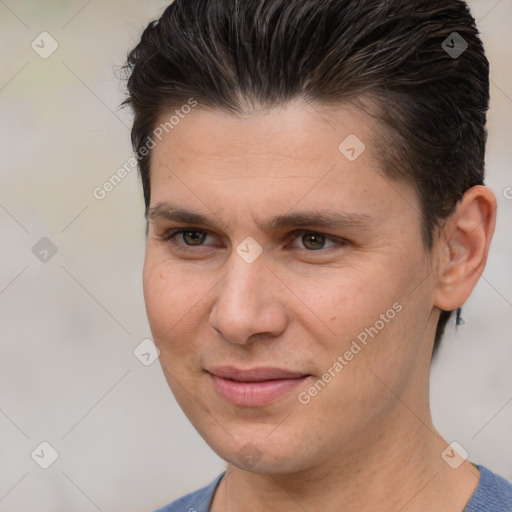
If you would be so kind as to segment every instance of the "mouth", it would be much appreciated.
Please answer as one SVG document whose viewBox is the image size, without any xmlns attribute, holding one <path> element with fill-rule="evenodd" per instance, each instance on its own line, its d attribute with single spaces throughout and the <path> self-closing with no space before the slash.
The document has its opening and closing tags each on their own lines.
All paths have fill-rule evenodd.
<svg viewBox="0 0 512 512">
<path fill-rule="evenodd" d="M 302 384 L 311 375 L 300 372 L 296 372 L 285 369 L 266 367 L 247 369 L 241 369 L 233 367 L 224 366 L 213 368 L 207 371 L 219 396 L 224 400 L 236 406 L 243 407 L 260 407 L 271 404 L 289 393 Z"/>
</svg>

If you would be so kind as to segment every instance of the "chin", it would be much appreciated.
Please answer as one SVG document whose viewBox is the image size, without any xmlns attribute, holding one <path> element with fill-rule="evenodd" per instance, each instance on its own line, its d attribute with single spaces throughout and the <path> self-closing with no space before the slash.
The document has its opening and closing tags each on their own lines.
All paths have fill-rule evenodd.
<svg viewBox="0 0 512 512">
<path fill-rule="evenodd" d="M 200 432 L 203 438 L 216 454 L 228 463 L 240 469 L 254 473 L 269 474 L 289 474 L 304 470 L 314 465 L 313 461 L 308 462 L 308 453 L 304 450 L 307 440 L 301 442 L 300 437 L 287 432 L 283 429 L 281 436 L 273 435 L 269 437 L 253 431 L 259 430 L 258 425 L 254 425 L 252 435 L 248 431 L 243 435 L 238 434 L 232 437 L 223 430 L 220 437 L 210 432 L 204 435 Z M 290 443 L 290 439 L 297 439 L 297 445 Z M 315 454 L 310 454 L 313 458 Z"/>
</svg>

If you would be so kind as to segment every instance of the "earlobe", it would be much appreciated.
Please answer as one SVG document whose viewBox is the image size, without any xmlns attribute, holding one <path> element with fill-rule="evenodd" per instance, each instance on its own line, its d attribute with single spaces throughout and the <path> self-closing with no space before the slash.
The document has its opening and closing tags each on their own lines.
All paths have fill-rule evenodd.
<svg viewBox="0 0 512 512">
<path fill-rule="evenodd" d="M 437 285 L 435 290 L 434 305 L 440 309 L 450 311 L 462 306 L 469 296 L 476 284 L 485 267 L 490 244 L 494 231 L 496 219 L 496 198 L 490 189 L 484 186 L 474 186 L 467 191 L 457 205 L 456 211 L 448 218 L 443 227 L 438 243 L 438 260 Z"/>
</svg>

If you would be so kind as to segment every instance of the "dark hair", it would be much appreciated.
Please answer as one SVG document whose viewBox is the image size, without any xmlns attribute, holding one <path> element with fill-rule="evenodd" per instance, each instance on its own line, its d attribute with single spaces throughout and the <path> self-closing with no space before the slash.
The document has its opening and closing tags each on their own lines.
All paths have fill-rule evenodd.
<svg viewBox="0 0 512 512">
<path fill-rule="evenodd" d="M 146 149 L 159 119 L 172 108 L 189 103 L 192 97 L 203 106 L 221 109 L 235 115 L 278 106 L 296 98 L 322 105 L 356 100 L 370 109 L 377 122 L 373 144 L 384 174 L 395 179 L 406 179 L 415 186 L 420 202 L 424 245 L 429 250 L 433 247 L 434 236 L 468 188 L 483 184 L 485 143 L 487 138 L 485 125 L 489 99 L 489 67 L 475 22 L 465 2 L 458 0 L 175 0 L 159 18 L 146 27 L 137 46 L 129 53 L 124 69 L 127 75 L 128 98 L 121 104 L 131 106 L 134 113 L 131 141 L 138 158 L 146 208 L 150 205 L 150 152 Z M 452 311 L 441 311 L 434 342 L 435 354 Z"/>
</svg>

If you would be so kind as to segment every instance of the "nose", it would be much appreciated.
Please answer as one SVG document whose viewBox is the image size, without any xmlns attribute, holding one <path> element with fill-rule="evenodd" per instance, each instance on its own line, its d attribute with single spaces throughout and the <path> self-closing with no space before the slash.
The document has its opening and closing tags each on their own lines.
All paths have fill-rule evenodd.
<svg viewBox="0 0 512 512">
<path fill-rule="evenodd" d="M 219 291 L 211 311 L 209 320 L 210 326 L 214 329 L 226 340 L 232 343 L 243 345 L 251 342 L 260 337 L 274 337 L 284 333 L 288 320 L 286 304 L 283 300 L 286 296 L 286 288 L 267 266 L 264 251 L 253 263 L 247 263 L 234 250 L 230 260 L 231 268 L 219 285 Z"/>
</svg>

